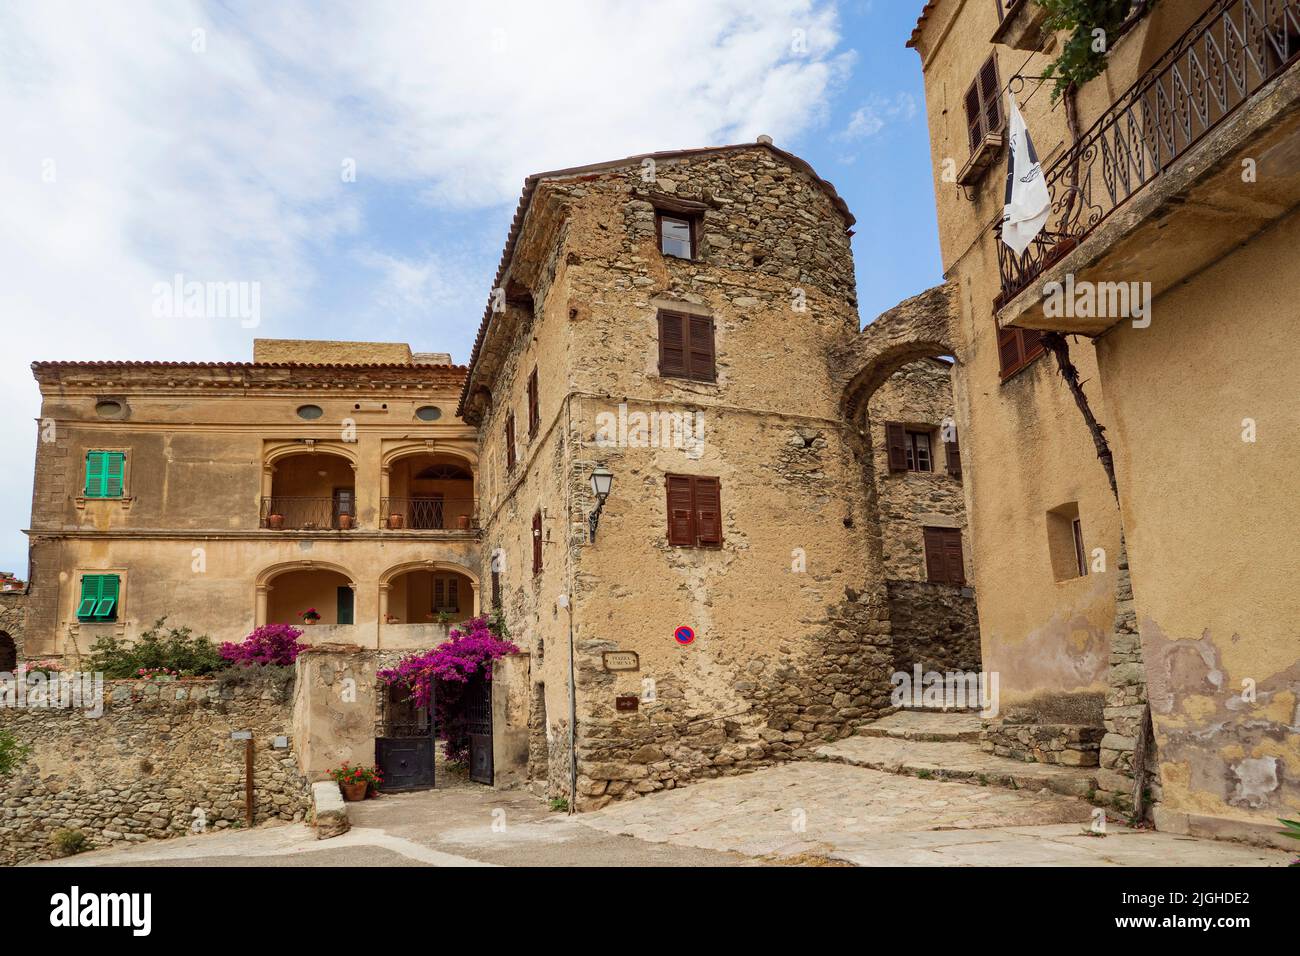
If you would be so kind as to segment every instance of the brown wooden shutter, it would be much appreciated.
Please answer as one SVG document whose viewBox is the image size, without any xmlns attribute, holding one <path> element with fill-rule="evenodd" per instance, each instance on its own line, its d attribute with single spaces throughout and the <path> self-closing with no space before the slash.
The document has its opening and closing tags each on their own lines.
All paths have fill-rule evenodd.
<svg viewBox="0 0 1300 956">
<path fill-rule="evenodd" d="M 697 543 L 701 545 L 720 545 L 722 541 L 720 495 L 720 481 L 716 478 L 696 477 L 694 481 Z"/>
<path fill-rule="evenodd" d="M 1021 339 L 1018 329 L 1011 327 L 998 329 L 997 338 L 997 345 L 1000 371 L 1002 378 L 1007 376 L 1022 366 Z"/>
<path fill-rule="evenodd" d="M 529 435 L 530 439 L 536 436 L 540 423 L 540 417 L 538 393 L 538 374 L 535 368 L 530 375 L 527 386 L 529 414 Z"/>
<path fill-rule="evenodd" d="M 1039 330 L 1027 329 L 1020 329 L 1022 361 L 1026 363 L 1044 350 L 1042 343 L 1043 332 Z"/>
<path fill-rule="evenodd" d="M 952 432 L 952 441 L 944 443 L 945 447 L 947 474 L 958 479 L 962 476 L 961 458 L 958 440 L 958 432 L 954 425 Z"/>
<path fill-rule="evenodd" d="M 888 464 L 890 472 L 904 472 L 908 471 L 907 462 L 907 439 L 904 424 L 895 422 L 885 422 L 886 443 L 888 456 Z"/>
<path fill-rule="evenodd" d="M 513 470 L 516 462 L 515 439 L 515 425 L 513 411 L 507 415 L 505 426 L 506 456 L 506 462 L 507 472 Z"/>
<path fill-rule="evenodd" d="M 688 316 L 688 374 L 690 378 L 703 381 L 716 381 L 716 373 L 713 320 L 708 316 Z"/>
<path fill-rule="evenodd" d="M 944 554 L 946 566 L 946 579 L 948 583 L 959 585 L 965 584 L 962 539 L 960 529 L 945 529 L 943 536 Z"/>
<path fill-rule="evenodd" d="M 491 597 L 492 607 L 497 610 L 501 610 L 502 602 L 500 572 L 494 570 L 491 573 Z"/>
<path fill-rule="evenodd" d="M 668 543 L 675 546 L 692 546 L 696 543 L 695 524 L 695 506 L 692 479 L 688 477 L 669 475 L 666 480 L 667 493 Z"/>
<path fill-rule="evenodd" d="M 997 132 L 1002 127 L 1002 98 L 1000 94 L 997 68 L 995 55 L 990 55 L 979 75 L 980 93 L 984 111 L 984 135 Z"/>
<path fill-rule="evenodd" d="M 687 339 L 686 316 L 680 313 L 661 311 L 659 315 L 660 375 L 682 377 L 688 374 L 686 345 Z"/>
<path fill-rule="evenodd" d="M 532 523 L 532 545 L 533 571 L 534 575 L 539 574 L 542 570 L 542 517 L 539 510 L 534 516 Z"/>
<path fill-rule="evenodd" d="M 924 551 L 927 579 L 931 583 L 946 583 L 947 569 L 942 529 L 925 527 L 923 531 L 923 537 Z"/>
</svg>

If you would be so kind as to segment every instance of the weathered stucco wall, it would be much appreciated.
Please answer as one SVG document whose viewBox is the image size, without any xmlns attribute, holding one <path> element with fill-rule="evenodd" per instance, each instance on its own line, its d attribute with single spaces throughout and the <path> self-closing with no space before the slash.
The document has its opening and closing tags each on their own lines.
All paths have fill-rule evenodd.
<svg viewBox="0 0 1300 956">
<path fill-rule="evenodd" d="M 1148 329 L 1123 323 L 1096 344 L 1108 401 L 1138 619 L 1157 741 L 1166 811 L 1274 825 L 1278 816 L 1294 817 L 1300 806 L 1300 674 L 1300 598 L 1294 584 L 1300 523 L 1294 504 L 1300 410 L 1278 387 L 1293 380 L 1299 356 L 1293 319 L 1279 305 L 1300 295 L 1300 275 L 1277 264 L 1291 260 L 1300 241 L 1300 216 L 1293 213 L 1277 227 L 1155 302 Z"/>
<path fill-rule="evenodd" d="M 200 823 L 210 830 L 243 825 L 245 744 L 230 738 L 232 731 L 253 731 L 255 824 L 271 819 L 302 820 L 310 804 L 305 782 L 297 770 L 292 749 L 273 747 L 276 735 L 291 735 L 291 689 L 270 681 L 222 685 L 214 680 L 106 681 L 103 715 L 95 719 L 80 709 L 0 708 L 0 726 L 33 748 L 30 756 L 12 776 L 0 780 L 0 863 L 9 864 L 53 857 L 52 835 L 63 828 L 83 831 L 91 847 L 187 834 Z"/>
</svg>

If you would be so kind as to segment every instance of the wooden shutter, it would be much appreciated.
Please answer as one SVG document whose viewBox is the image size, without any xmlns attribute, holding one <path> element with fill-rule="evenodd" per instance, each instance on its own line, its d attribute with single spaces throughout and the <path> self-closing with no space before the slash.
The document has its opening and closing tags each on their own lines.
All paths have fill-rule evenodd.
<svg viewBox="0 0 1300 956">
<path fill-rule="evenodd" d="M 436 612 L 445 608 L 444 580 L 442 577 L 435 577 L 433 583 L 433 610 Z"/>
<path fill-rule="evenodd" d="M 100 584 L 102 576 L 96 575 L 83 575 L 81 581 L 81 594 L 76 614 L 79 619 L 92 619 L 100 596 Z"/>
<path fill-rule="evenodd" d="M 456 578 L 450 578 L 447 583 L 447 603 L 446 607 L 450 610 L 458 613 L 460 608 L 459 604 L 458 581 Z"/>
<path fill-rule="evenodd" d="M 90 451 L 86 457 L 86 481 L 84 493 L 86 497 L 104 497 L 106 465 L 104 452 Z"/>
<path fill-rule="evenodd" d="M 1003 379 L 1020 368 L 1023 364 L 1021 350 L 1021 341 L 1020 330 L 1012 327 L 998 329 L 997 342 L 1000 372 Z"/>
<path fill-rule="evenodd" d="M 491 572 L 491 599 L 493 608 L 499 610 L 502 604 L 500 573 L 495 570 Z"/>
<path fill-rule="evenodd" d="M 702 545 L 721 545 L 722 539 L 720 496 L 720 482 L 718 478 L 697 477 L 693 480 L 695 505 L 697 544 Z"/>
<path fill-rule="evenodd" d="M 946 579 L 948 583 L 962 586 L 965 582 L 961 532 L 957 529 L 945 529 L 943 536 L 944 555 L 946 567 Z"/>
<path fill-rule="evenodd" d="M 709 316 L 688 316 L 688 376 L 693 379 L 703 381 L 716 381 L 716 373 L 713 320 Z"/>
<path fill-rule="evenodd" d="M 124 472 L 125 454 L 120 452 L 107 452 L 105 456 L 104 491 L 104 497 L 114 498 L 122 496 L 124 485 Z"/>
<path fill-rule="evenodd" d="M 954 425 L 952 432 L 952 441 L 944 442 L 947 474 L 956 478 L 960 478 L 962 474 L 961 460 L 957 430 Z"/>
<path fill-rule="evenodd" d="M 536 436 L 540 423 L 540 417 L 538 393 L 538 375 L 535 368 L 529 377 L 527 386 L 529 415 L 529 435 L 531 439 Z"/>
<path fill-rule="evenodd" d="M 659 320 L 660 372 L 662 376 L 685 377 L 689 372 L 687 361 L 687 341 L 686 316 L 675 312 L 659 311 L 658 316 Z"/>
<path fill-rule="evenodd" d="M 1042 344 L 1043 332 L 1039 330 L 1027 329 L 1020 329 L 1022 361 L 1026 363 L 1045 350 Z"/>
<path fill-rule="evenodd" d="M 690 477 L 669 475 L 666 480 L 667 491 L 668 543 L 675 546 L 692 546 L 696 543 L 695 522 L 696 514 L 693 483 Z"/>
<path fill-rule="evenodd" d="M 533 570 L 534 576 L 542 571 L 542 517 L 540 511 L 534 514 L 532 525 L 532 546 Z"/>
<path fill-rule="evenodd" d="M 923 529 L 923 540 L 927 580 L 931 583 L 946 583 L 947 568 L 942 533 L 942 529 L 928 527 Z"/>
<path fill-rule="evenodd" d="M 100 575 L 99 580 L 99 597 L 94 612 L 94 618 L 98 620 L 112 620 L 115 616 L 115 611 L 119 595 L 119 579 L 117 575 Z"/>
<path fill-rule="evenodd" d="M 505 426 L 506 456 L 506 464 L 507 472 L 513 470 L 516 461 L 515 444 L 515 425 L 513 411 L 507 415 Z"/>
<path fill-rule="evenodd" d="M 885 430 L 889 472 L 904 472 L 908 471 L 907 460 L 907 438 L 904 424 L 895 422 L 885 422 Z"/>
<path fill-rule="evenodd" d="M 972 152 L 978 149 L 985 137 L 1000 130 L 1003 123 L 1003 106 L 995 55 L 991 55 L 969 87 L 964 100 L 970 145 Z"/>
</svg>

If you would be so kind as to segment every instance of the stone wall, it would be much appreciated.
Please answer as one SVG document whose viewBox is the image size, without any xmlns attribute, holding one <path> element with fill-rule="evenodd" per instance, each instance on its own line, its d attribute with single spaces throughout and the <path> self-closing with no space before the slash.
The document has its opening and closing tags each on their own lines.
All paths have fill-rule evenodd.
<svg viewBox="0 0 1300 956">
<path fill-rule="evenodd" d="M 245 742 L 230 739 L 232 731 L 253 731 L 255 825 L 274 819 L 294 821 L 304 819 L 310 802 L 306 782 L 298 772 L 292 749 L 274 747 L 274 737 L 292 732 L 289 689 L 270 681 L 223 685 L 212 679 L 188 679 L 174 682 L 113 680 L 104 683 L 104 711 L 97 719 L 78 709 L 0 709 L 0 726 L 31 746 L 33 751 L 13 775 L 0 781 L 0 863 L 11 864 L 54 857 L 51 838 L 59 829 L 77 829 L 87 836 L 91 848 L 187 834 L 200 823 L 210 829 L 245 826 Z"/>
<path fill-rule="evenodd" d="M 979 623 L 973 590 L 950 585 L 908 580 L 889 580 L 887 586 L 895 671 L 911 673 L 918 663 L 924 671 L 954 671 L 977 672 L 981 670 Z"/>
<path fill-rule="evenodd" d="M 13 642 L 17 661 L 24 661 L 24 651 L 27 610 L 27 595 L 20 592 L 0 593 L 0 632 L 6 633 Z"/>
</svg>

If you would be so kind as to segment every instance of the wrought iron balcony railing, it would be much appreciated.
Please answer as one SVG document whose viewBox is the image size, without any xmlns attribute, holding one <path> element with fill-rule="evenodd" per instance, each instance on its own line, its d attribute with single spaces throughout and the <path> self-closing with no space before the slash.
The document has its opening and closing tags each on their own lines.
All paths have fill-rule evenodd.
<svg viewBox="0 0 1300 956">
<path fill-rule="evenodd" d="M 1300 0 L 1215 0 L 1201 17 L 1098 119 L 1079 141 L 1047 170 L 1045 176 L 1052 200 L 1048 225 L 1021 257 L 1000 241 L 1000 223 L 995 225 L 1002 292 L 995 306 L 1007 303 L 1211 132 L 1269 83 L 1292 66 L 1300 52 Z"/>
<path fill-rule="evenodd" d="M 467 530 L 475 526 L 476 499 L 471 498 L 423 497 L 389 497 L 381 500 L 380 527 L 392 530 Z"/>
<path fill-rule="evenodd" d="M 281 496 L 276 495 L 261 498 L 260 524 L 262 528 L 273 530 L 350 530 L 356 526 L 355 507 L 353 502 L 347 499 L 329 496 L 319 497 Z"/>
</svg>

